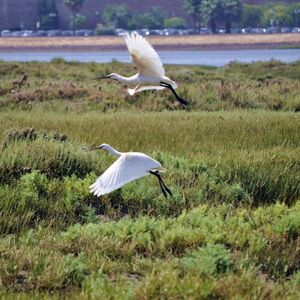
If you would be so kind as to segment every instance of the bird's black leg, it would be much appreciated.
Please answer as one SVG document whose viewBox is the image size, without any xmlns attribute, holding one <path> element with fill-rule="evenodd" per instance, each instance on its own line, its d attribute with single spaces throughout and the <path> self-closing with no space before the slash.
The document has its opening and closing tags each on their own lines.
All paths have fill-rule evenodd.
<svg viewBox="0 0 300 300">
<path fill-rule="evenodd" d="M 167 192 L 170 196 L 173 196 L 171 191 L 166 185 L 163 181 L 161 176 L 160 175 L 159 173 L 158 175 L 160 179 L 161 183 Z"/>
<path fill-rule="evenodd" d="M 167 199 L 167 194 L 161 181 L 159 179 L 159 183 L 161 190 L 163 193 L 166 199 Z"/>
<path fill-rule="evenodd" d="M 158 176 L 158 173 L 153 171 L 150 171 L 148 172 L 158 178 L 159 184 L 162 192 L 166 199 L 167 199 L 167 194 L 165 190 L 163 185 L 162 184 L 161 179 L 160 181 L 160 176 Z"/>
<path fill-rule="evenodd" d="M 164 82 L 160 82 L 160 86 L 170 89 L 176 98 L 178 102 L 179 101 L 182 105 L 188 105 L 189 103 L 189 102 L 182 98 L 178 96 L 175 90 L 172 86 L 173 85 Z"/>
<path fill-rule="evenodd" d="M 157 171 L 149 171 L 149 173 L 157 177 L 159 182 L 160 187 L 166 199 L 167 197 L 167 192 L 171 197 L 172 195 L 172 194 L 170 190 L 165 184 L 162 179 L 160 175 Z"/>
</svg>

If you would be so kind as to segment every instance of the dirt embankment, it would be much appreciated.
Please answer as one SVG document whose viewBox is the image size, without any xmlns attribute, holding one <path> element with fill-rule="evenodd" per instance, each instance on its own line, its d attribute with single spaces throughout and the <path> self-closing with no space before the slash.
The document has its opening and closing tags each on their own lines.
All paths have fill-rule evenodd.
<svg viewBox="0 0 300 300">
<path fill-rule="evenodd" d="M 197 50 L 210 49 L 236 49 L 259 48 L 294 47 L 300 47 L 300 34 L 276 34 L 248 35 L 215 35 L 175 36 L 166 37 L 158 36 L 151 36 L 147 38 L 153 46 L 160 50 L 193 49 Z M 125 43 L 121 37 L 111 36 L 100 36 L 98 37 L 49 37 L 0 38 L 0 51 L 27 51 L 37 50 L 35 51 L 52 50 L 88 51 L 97 50 L 118 50 L 125 49 Z"/>
</svg>

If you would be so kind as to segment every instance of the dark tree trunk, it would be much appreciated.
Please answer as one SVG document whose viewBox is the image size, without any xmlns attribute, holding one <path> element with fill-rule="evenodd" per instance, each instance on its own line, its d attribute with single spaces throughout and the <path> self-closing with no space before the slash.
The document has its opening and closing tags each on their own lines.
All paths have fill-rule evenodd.
<svg viewBox="0 0 300 300">
<path fill-rule="evenodd" d="M 197 33 L 198 33 L 197 18 L 196 16 L 193 16 L 193 22 L 194 32 Z"/>
<path fill-rule="evenodd" d="M 198 18 L 197 27 L 198 33 L 202 32 L 201 31 L 201 22 Z"/>
<path fill-rule="evenodd" d="M 75 36 L 75 25 L 76 13 L 74 12 L 72 12 L 72 30 L 73 34 L 72 32 L 73 36 Z"/>
<path fill-rule="evenodd" d="M 214 19 L 212 18 L 210 21 L 210 25 L 212 33 L 216 34 L 215 33 L 217 32 L 216 23 Z"/>
<path fill-rule="evenodd" d="M 230 20 L 227 20 L 225 25 L 226 33 L 229 34 L 231 33 L 231 27 L 232 29 L 231 22 Z"/>
</svg>

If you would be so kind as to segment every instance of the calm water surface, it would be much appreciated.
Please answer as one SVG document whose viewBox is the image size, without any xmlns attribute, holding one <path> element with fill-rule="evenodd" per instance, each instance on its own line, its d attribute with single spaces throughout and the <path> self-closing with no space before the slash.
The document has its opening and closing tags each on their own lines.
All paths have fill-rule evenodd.
<svg viewBox="0 0 300 300">
<path fill-rule="evenodd" d="M 159 55 L 161 56 L 163 63 L 168 64 L 206 65 L 221 66 L 233 61 L 245 62 L 264 61 L 275 59 L 284 62 L 292 62 L 300 59 L 300 49 L 262 49 L 258 50 L 223 50 L 201 51 L 159 51 Z M 105 63 L 113 60 L 117 60 L 121 62 L 130 62 L 129 56 L 126 51 L 109 51 L 87 52 L 48 51 L 50 52 L 0 52 L 0 60 L 9 61 L 50 61 L 51 59 L 60 57 L 68 61 L 93 62 Z"/>
</svg>

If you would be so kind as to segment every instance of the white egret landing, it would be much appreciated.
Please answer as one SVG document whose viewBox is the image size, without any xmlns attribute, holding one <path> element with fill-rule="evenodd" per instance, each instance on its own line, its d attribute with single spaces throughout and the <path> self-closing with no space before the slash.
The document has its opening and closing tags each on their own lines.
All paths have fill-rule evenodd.
<svg viewBox="0 0 300 300">
<path fill-rule="evenodd" d="M 135 152 L 125 152 L 123 153 L 118 151 L 109 145 L 107 144 L 102 144 L 102 145 L 88 149 L 91 150 L 101 149 L 108 152 L 112 155 L 118 157 L 118 158 L 101 176 L 97 178 L 96 182 L 90 186 L 90 190 L 94 195 L 99 196 L 109 193 L 121 187 L 127 183 L 133 181 L 150 174 L 154 175 L 158 179 L 160 187 L 166 199 L 168 194 L 172 196 L 172 193 L 162 180 L 160 173 L 164 171 L 164 169 L 160 163 L 152 158 L 148 156 L 143 153 Z"/>
</svg>

